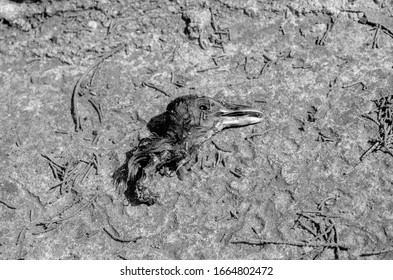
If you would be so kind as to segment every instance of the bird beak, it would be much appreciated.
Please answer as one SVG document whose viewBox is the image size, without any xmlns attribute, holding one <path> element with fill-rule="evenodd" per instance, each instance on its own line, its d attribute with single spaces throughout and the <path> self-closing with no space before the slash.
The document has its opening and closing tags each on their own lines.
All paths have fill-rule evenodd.
<svg viewBox="0 0 393 280">
<path fill-rule="evenodd" d="M 253 108 L 249 106 L 242 105 L 232 104 L 221 102 L 222 106 L 216 114 L 220 119 L 221 125 L 222 123 L 223 128 L 236 127 L 240 127 L 254 124 L 258 123 L 262 121 L 262 116 L 263 116 L 262 112 Z"/>
</svg>

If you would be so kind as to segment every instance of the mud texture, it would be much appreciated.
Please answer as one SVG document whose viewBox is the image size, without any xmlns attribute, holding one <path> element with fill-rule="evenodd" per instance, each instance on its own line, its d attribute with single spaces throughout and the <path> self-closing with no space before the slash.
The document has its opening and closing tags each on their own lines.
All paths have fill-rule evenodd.
<svg viewBox="0 0 393 280">
<path fill-rule="evenodd" d="M 392 259 L 393 220 L 392 93 L 393 2 L 380 0 L 300 0 L 266 1 L 216 0 L 112 1 L 108 0 L 60 1 L 0 1 L 0 259 Z M 171 99 L 186 94 L 208 95 L 229 102 L 250 105 L 266 113 L 264 121 L 256 126 L 225 130 L 206 143 L 200 153 L 198 162 L 182 181 L 157 174 L 149 184 L 160 193 L 160 204 L 132 206 L 112 184 L 111 174 L 124 161 L 126 152 L 149 134 L 145 123 L 164 110 Z"/>
</svg>

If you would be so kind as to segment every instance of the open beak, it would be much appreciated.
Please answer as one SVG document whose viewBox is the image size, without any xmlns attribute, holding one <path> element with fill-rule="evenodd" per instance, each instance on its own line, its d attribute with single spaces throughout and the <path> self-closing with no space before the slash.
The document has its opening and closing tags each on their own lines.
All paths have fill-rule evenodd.
<svg viewBox="0 0 393 280">
<path fill-rule="evenodd" d="M 262 116 L 263 116 L 262 112 L 253 108 L 249 106 L 225 103 L 221 102 L 222 106 L 219 110 L 215 115 L 220 118 L 223 126 L 223 128 L 236 127 L 240 127 L 254 124 L 258 123 L 262 121 Z"/>
</svg>

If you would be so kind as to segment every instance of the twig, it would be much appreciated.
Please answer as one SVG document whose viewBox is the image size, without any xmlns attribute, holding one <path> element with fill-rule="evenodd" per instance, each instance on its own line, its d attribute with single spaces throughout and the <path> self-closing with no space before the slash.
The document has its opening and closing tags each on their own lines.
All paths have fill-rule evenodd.
<svg viewBox="0 0 393 280">
<path fill-rule="evenodd" d="M 56 162 L 51 158 L 47 155 L 45 154 L 41 154 L 42 157 L 46 158 L 46 159 L 57 167 L 61 169 L 65 169 L 65 166 L 62 165 L 57 163 L 58 162 Z"/>
<path fill-rule="evenodd" d="M 88 75 L 93 69 L 97 67 L 105 60 L 126 47 L 126 43 L 121 43 L 120 45 L 110 52 L 104 55 L 94 64 L 88 68 L 85 72 L 78 80 L 73 90 L 71 98 L 71 113 L 75 127 L 75 131 L 77 132 L 81 130 L 83 130 L 82 127 L 78 110 L 77 99 L 76 97 L 79 92 L 81 83 Z"/>
<path fill-rule="evenodd" d="M 317 45 L 324 46 L 326 42 L 327 37 L 329 33 L 332 29 L 334 25 L 335 21 L 333 17 L 331 17 L 329 23 L 327 23 L 327 27 L 325 32 L 322 37 L 318 40 L 317 41 Z"/>
<path fill-rule="evenodd" d="M 126 239 L 120 238 L 115 236 L 104 227 L 103 230 L 107 233 L 109 237 L 116 241 L 123 243 L 125 243 L 134 242 L 134 243 L 138 240 L 142 238 L 142 236 L 139 236 L 135 238 L 131 239 Z"/>
<path fill-rule="evenodd" d="M 2 204 L 6 206 L 8 208 L 14 210 L 16 209 L 16 207 L 7 203 L 2 200 L 0 200 L 0 204 Z"/>
<path fill-rule="evenodd" d="M 235 240 L 230 242 L 233 244 L 239 244 L 256 245 L 263 246 L 269 244 L 280 245 L 284 245 L 300 247 L 317 247 L 334 248 L 338 248 L 341 250 L 347 250 L 351 249 L 347 246 L 342 244 L 335 243 L 313 242 L 308 243 L 306 242 L 285 242 L 270 240 Z"/>
<path fill-rule="evenodd" d="M 27 228 L 25 226 L 19 233 L 16 241 L 15 244 L 16 245 L 22 244 L 24 241 Z"/>
<path fill-rule="evenodd" d="M 209 8 L 211 15 L 211 23 L 212 27 L 215 32 L 218 30 L 214 15 L 214 12 L 212 7 L 210 7 L 210 10 Z"/>
<path fill-rule="evenodd" d="M 232 153 L 233 151 L 234 150 L 230 150 L 223 147 L 218 144 L 213 140 L 211 141 L 214 146 L 219 150 L 225 152 Z"/>
<path fill-rule="evenodd" d="M 359 84 L 362 86 L 362 90 L 366 90 L 367 88 L 367 87 L 363 82 L 359 81 L 360 82 L 356 82 L 348 85 L 343 85 L 342 88 L 347 88 L 355 86 Z"/>
<path fill-rule="evenodd" d="M 385 249 L 387 250 L 383 250 L 374 252 L 367 252 L 359 254 L 358 256 L 362 257 L 366 256 L 370 256 L 383 254 L 391 252 L 393 252 L 393 249 Z"/>
<path fill-rule="evenodd" d="M 312 65 L 310 64 L 306 64 L 304 63 L 300 65 L 292 65 L 292 68 L 295 69 L 307 69 L 312 68 Z"/>
<path fill-rule="evenodd" d="M 239 171 L 238 173 L 236 169 L 232 170 L 233 169 L 229 170 L 231 174 L 233 174 L 235 177 L 240 178 L 243 176 Z"/>
<path fill-rule="evenodd" d="M 92 98 L 89 98 L 88 100 L 89 102 L 93 107 L 97 113 L 98 114 L 99 122 L 102 123 L 103 116 L 101 108 L 101 104 L 97 102 L 97 101 Z"/>
<path fill-rule="evenodd" d="M 166 92 L 166 91 L 155 85 L 151 83 L 147 82 L 143 82 L 142 85 L 145 86 L 152 88 L 162 93 L 166 96 L 170 97 L 171 95 Z"/>
<path fill-rule="evenodd" d="M 379 48 L 379 32 L 381 29 L 381 25 L 379 24 L 377 24 L 376 30 L 374 36 L 372 45 L 372 49 Z"/>
</svg>

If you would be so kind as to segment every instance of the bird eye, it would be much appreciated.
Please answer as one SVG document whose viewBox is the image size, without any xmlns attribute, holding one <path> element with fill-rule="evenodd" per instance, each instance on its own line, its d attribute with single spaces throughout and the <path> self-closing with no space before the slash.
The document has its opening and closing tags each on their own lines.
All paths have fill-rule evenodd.
<svg viewBox="0 0 393 280">
<path fill-rule="evenodd" d="M 200 104 L 199 109 L 204 111 L 208 109 L 209 108 L 205 105 L 201 105 Z"/>
</svg>

